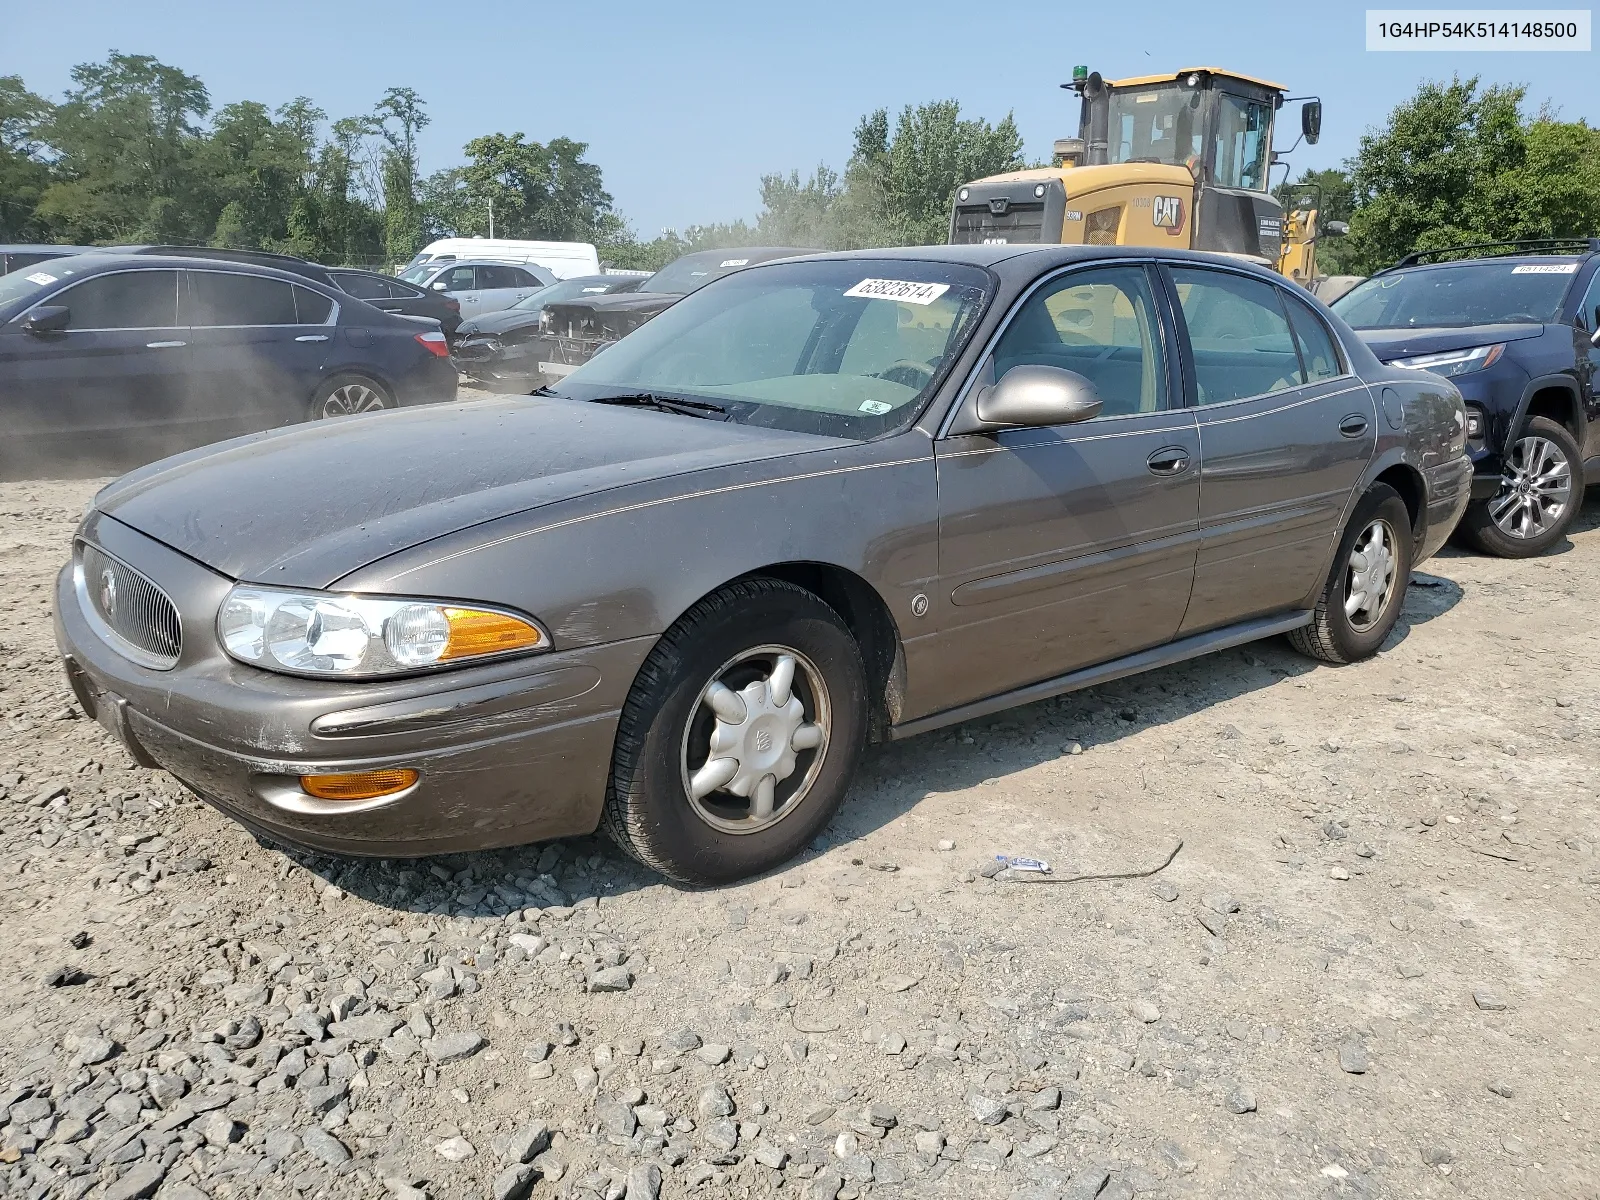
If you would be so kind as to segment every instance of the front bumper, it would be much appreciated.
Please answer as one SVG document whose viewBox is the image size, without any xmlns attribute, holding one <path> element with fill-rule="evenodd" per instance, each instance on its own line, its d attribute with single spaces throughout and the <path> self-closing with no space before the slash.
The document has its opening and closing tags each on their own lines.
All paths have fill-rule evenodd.
<svg viewBox="0 0 1600 1200">
<path fill-rule="evenodd" d="M 1473 461 L 1464 454 L 1457 458 L 1424 470 L 1426 509 L 1422 542 L 1417 549 L 1415 562 L 1419 563 L 1429 558 L 1441 548 L 1457 525 L 1469 502 L 1476 494 L 1476 479 Z"/>
<path fill-rule="evenodd" d="M 277 840 L 341 854 L 394 857 L 486 849 L 590 832 L 598 825 L 620 707 L 653 639 L 636 639 L 396 680 L 355 682 L 299 679 L 246 667 L 225 658 L 209 628 L 231 581 L 108 518 L 96 514 L 85 529 L 94 542 L 157 582 L 179 608 L 184 638 L 182 656 L 170 671 L 141 667 L 100 637 L 85 618 L 67 566 L 56 581 L 55 630 L 70 682 L 85 709 L 123 739 L 138 762 L 163 767 L 211 804 L 248 827 Z M 353 803 L 321 801 L 299 790 L 299 775 L 374 770 L 406 766 L 421 772 L 415 786 L 393 796 Z"/>
</svg>

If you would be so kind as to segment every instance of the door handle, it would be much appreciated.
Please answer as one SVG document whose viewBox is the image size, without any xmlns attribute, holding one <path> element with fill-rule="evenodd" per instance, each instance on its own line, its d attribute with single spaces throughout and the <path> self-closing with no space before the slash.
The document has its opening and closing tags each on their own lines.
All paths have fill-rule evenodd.
<svg viewBox="0 0 1600 1200">
<path fill-rule="evenodd" d="M 1339 424 L 1339 430 L 1342 436 L 1348 438 L 1355 438 L 1360 436 L 1366 431 L 1368 424 L 1366 417 L 1360 414 L 1351 414 L 1344 417 Z"/>
<path fill-rule="evenodd" d="M 300 335 L 295 338 L 296 342 L 306 343 L 317 342 L 326 342 L 328 339 L 327 335 Z"/>
<path fill-rule="evenodd" d="M 1147 465 L 1151 473 L 1162 476 L 1175 476 L 1183 473 L 1189 466 L 1189 452 L 1181 447 L 1165 447 L 1154 452 L 1147 458 Z"/>
<path fill-rule="evenodd" d="M 186 342 L 179 340 L 168 340 L 166 341 L 157 341 L 146 343 L 147 348 L 153 349 L 180 348 L 185 346 Z"/>
</svg>

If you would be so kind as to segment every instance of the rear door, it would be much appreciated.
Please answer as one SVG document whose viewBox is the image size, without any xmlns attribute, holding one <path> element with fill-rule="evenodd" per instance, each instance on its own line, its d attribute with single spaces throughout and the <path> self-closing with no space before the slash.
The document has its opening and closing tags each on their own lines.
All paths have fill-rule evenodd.
<svg viewBox="0 0 1600 1200">
<path fill-rule="evenodd" d="M 497 312 L 510 307 L 534 290 L 532 276 L 516 267 L 505 265 L 479 265 L 475 270 L 479 294 L 478 313 Z"/>
<path fill-rule="evenodd" d="M 1173 267 L 1168 270 L 1189 345 L 1203 464 L 1200 480 L 1201 541 L 1192 600 L 1181 631 L 1188 634 L 1295 607 L 1320 586 L 1354 490 L 1376 448 L 1375 402 L 1363 383 L 1351 374 L 1321 318 L 1281 287 L 1242 273 L 1207 268 Z"/>
<path fill-rule="evenodd" d="M 993 351 L 994 378 L 1021 364 L 1044 364 L 1078 372 L 1093 381 L 1105 407 L 1094 420 L 1048 428 L 1021 428 L 943 438 L 936 445 L 940 511 L 941 625 L 940 690 L 955 705 L 1168 642 L 1178 629 L 1191 593 L 1198 535 L 1200 449 L 1194 412 L 1183 407 L 1170 328 L 1163 321 L 1153 273 L 1144 265 L 1117 265 L 1070 270 L 1041 285 L 1012 316 Z"/>
<path fill-rule="evenodd" d="M 137 268 L 96 275 L 50 296 L 42 304 L 68 306 L 71 315 L 65 330 L 37 335 L 20 332 L 20 320 L 10 323 L 0 344 L 0 369 L 7 376 L 5 434 L 43 454 L 67 460 L 101 459 L 131 466 L 194 443 L 185 427 L 182 399 L 190 363 L 189 333 L 178 317 L 179 269 Z"/>
<path fill-rule="evenodd" d="M 214 434 L 214 439 L 305 420 L 332 343 L 334 303 L 314 290 L 269 276 L 191 268 L 184 300 L 194 343 L 194 365 L 189 404 Z"/>
<path fill-rule="evenodd" d="M 1600 326 L 1600 268 L 1597 268 L 1580 303 L 1576 326 L 1575 350 L 1586 415 L 1586 441 L 1583 452 L 1588 467 L 1586 474 L 1589 482 L 1594 483 L 1600 475 L 1600 464 L 1594 461 L 1600 458 L 1600 348 L 1594 345 L 1592 336 Z"/>
</svg>

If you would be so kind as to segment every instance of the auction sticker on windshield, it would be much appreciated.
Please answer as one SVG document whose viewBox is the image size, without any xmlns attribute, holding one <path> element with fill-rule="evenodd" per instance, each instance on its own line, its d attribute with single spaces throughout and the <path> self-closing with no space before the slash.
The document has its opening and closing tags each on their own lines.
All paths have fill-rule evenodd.
<svg viewBox="0 0 1600 1200">
<path fill-rule="evenodd" d="M 885 279 L 869 278 L 861 281 L 843 293 L 844 297 L 893 300 L 920 305 L 931 304 L 950 289 L 950 284 Z"/>
<path fill-rule="evenodd" d="M 1579 264 L 1575 263 L 1565 264 L 1532 264 L 1518 265 L 1513 268 L 1512 274 L 1575 274 Z"/>
</svg>

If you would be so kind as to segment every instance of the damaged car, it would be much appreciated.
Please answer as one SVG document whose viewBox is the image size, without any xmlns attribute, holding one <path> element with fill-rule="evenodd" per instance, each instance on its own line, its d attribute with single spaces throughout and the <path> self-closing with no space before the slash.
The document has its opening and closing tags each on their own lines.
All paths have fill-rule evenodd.
<svg viewBox="0 0 1600 1200">
<path fill-rule="evenodd" d="M 759 874 L 804 850 L 846 799 L 866 748 L 1273 635 L 1326 663 L 1357 662 L 1378 652 L 1399 620 L 1412 568 L 1437 550 L 1467 505 L 1472 473 L 1461 395 L 1440 376 L 1384 366 L 1342 322 L 1284 278 L 1236 259 L 1139 247 L 970 245 L 839 253 L 749 267 L 697 290 L 544 394 L 410 410 L 259 435 L 157 462 L 102 489 L 78 528 L 54 595 L 55 634 L 76 699 L 130 750 L 263 836 L 336 853 L 396 857 L 493 848 L 605 829 L 629 854 L 674 879 L 703 885 Z"/>
<path fill-rule="evenodd" d="M 611 344 L 647 322 L 690 293 L 719 278 L 760 263 L 812 254 L 813 250 L 784 247 L 747 247 L 699 252 L 681 256 L 645 280 L 638 288 L 627 294 L 567 299 L 545 305 L 541 325 L 542 341 L 533 345 L 539 354 L 536 365 L 546 383 L 559 379 Z"/>
<path fill-rule="evenodd" d="M 497 392 L 528 394 L 547 382 L 539 368 L 540 360 L 549 357 L 541 336 L 542 313 L 549 304 L 636 292 L 648 276 L 640 275 L 590 275 L 560 281 L 533 293 L 509 308 L 460 323 L 455 351 L 458 368 L 479 386 Z"/>
</svg>

